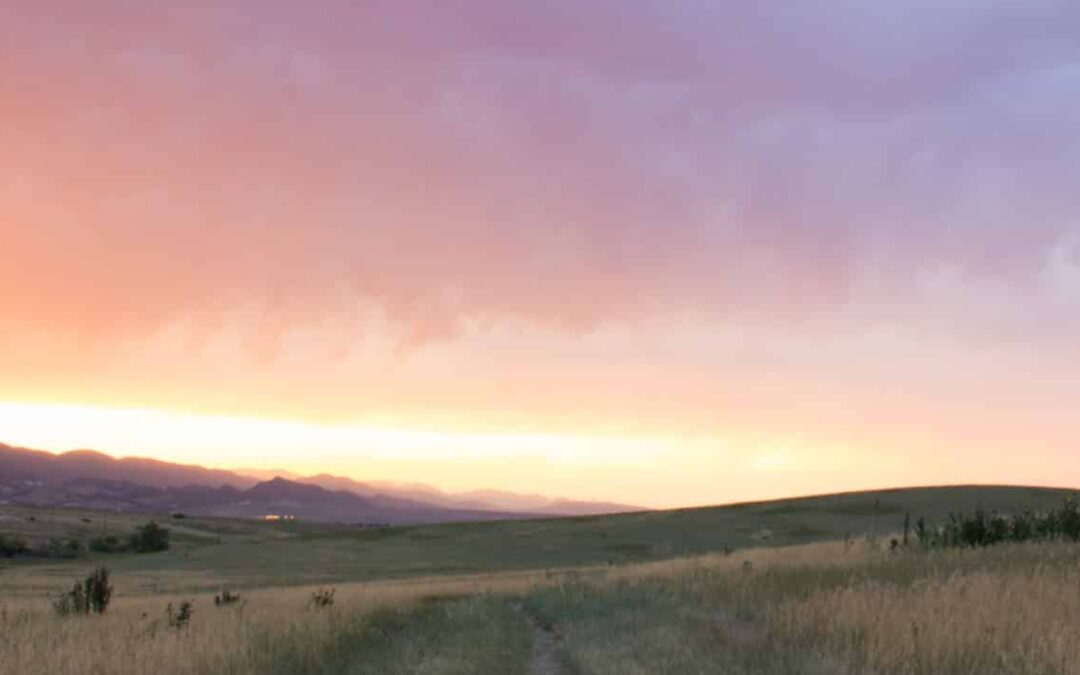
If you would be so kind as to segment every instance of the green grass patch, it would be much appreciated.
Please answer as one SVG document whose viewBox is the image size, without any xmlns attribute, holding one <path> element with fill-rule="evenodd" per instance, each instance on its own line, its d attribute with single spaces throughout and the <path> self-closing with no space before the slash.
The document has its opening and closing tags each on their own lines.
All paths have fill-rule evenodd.
<svg viewBox="0 0 1080 675">
<path fill-rule="evenodd" d="M 532 647 L 531 631 L 525 619 L 507 598 L 482 595 L 468 598 L 448 599 L 430 599 L 413 608 L 380 610 L 364 619 L 355 643 L 355 657 L 340 672 L 361 675 L 397 675 L 435 673 L 450 675 L 463 675 L 475 673 L 527 673 Z"/>
<path fill-rule="evenodd" d="M 612 561 L 646 561 L 718 551 L 860 537 L 871 533 L 884 537 L 901 530 L 905 513 L 935 523 L 943 523 L 949 513 L 981 506 L 1004 513 L 1057 507 L 1065 490 L 974 486 L 877 491 L 715 507 L 572 518 L 377 528 L 300 522 L 277 524 L 248 520 L 189 516 L 179 521 L 160 514 L 157 520 L 174 531 L 171 551 L 145 556 L 111 554 L 107 564 L 125 577 L 140 575 L 164 580 L 145 584 L 144 592 L 220 586 L 241 587 L 412 577 L 442 573 L 467 573 L 605 565 Z M 2 506 L 0 510 L 0 534 L 39 539 L 116 535 L 124 538 L 151 515 Z M 75 577 L 103 556 L 89 553 L 73 561 L 2 560 L 2 566 L 46 565 L 61 580 Z M 21 593 L 19 578 L 0 574 L 0 590 Z"/>
</svg>

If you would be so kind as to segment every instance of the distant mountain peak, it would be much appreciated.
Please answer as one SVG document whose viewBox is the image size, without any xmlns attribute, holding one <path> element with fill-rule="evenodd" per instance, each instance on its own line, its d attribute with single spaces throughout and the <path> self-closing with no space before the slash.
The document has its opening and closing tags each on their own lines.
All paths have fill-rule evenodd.
<svg viewBox="0 0 1080 675">
<path fill-rule="evenodd" d="M 600 501 L 554 498 L 536 494 L 522 494 L 496 489 L 481 489 L 460 493 L 449 493 L 426 484 L 379 481 L 363 482 L 344 477 L 323 473 L 295 480 L 335 490 L 345 490 L 364 496 L 380 496 L 406 501 L 434 504 L 447 508 L 500 511 L 534 515 L 542 514 L 556 516 L 593 515 L 647 510 L 638 506 Z"/>
<path fill-rule="evenodd" d="M 245 494 L 251 497 L 279 499 L 328 495 L 333 493 L 318 486 L 290 480 L 280 477 L 275 477 L 269 480 L 259 483 L 247 490 Z M 358 495 L 350 495 L 359 499 Z"/>
<path fill-rule="evenodd" d="M 22 448 L 0 444 L 0 476 L 20 476 L 61 480 L 72 478 L 85 478 L 124 481 L 155 487 L 177 487 L 185 485 L 229 485 L 240 488 L 246 488 L 256 484 L 255 480 L 232 472 L 193 465 L 175 464 L 152 459 L 131 457 L 115 458 L 99 451 L 84 449 L 58 453 Z"/>
<path fill-rule="evenodd" d="M 72 458 L 80 458 L 95 459 L 108 462 L 115 461 L 120 461 L 115 458 L 105 453 L 90 449 L 77 449 L 60 453 L 57 457 Z"/>
<path fill-rule="evenodd" d="M 481 490 L 455 495 L 424 484 L 379 481 L 367 483 L 325 473 L 307 477 L 279 470 L 226 471 L 135 457 L 115 458 L 96 450 L 81 449 L 57 454 L 0 444 L 0 501 L 13 498 L 2 490 L 3 486 L 28 479 L 48 483 L 53 489 L 38 492 L 35 503 L 58 505 L 89 505 L 93 508 L 135 510 L 139 508 L 164 511 L 201 509 L 203 513 L 260 517 L 279 506 L 297 510 L 297 517 L 363 522 L 417 522 L 539 516 L 588 515 L 641 509 L 625 505 L 555 499 L 534 495 L 522 495 L 500 490 Z"/>
</svg>

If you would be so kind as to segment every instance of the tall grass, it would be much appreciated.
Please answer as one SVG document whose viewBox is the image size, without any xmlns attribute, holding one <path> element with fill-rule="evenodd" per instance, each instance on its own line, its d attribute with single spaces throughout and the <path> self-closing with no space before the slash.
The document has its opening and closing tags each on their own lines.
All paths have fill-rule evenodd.
<svg viewBox="0 0 1080 675">
<path fill-rule="evenodd" d="M 22 597 L 0 604 L 0 674 L 33 672 L 64 673 L 414 673 L 527 672 L 535 622 L 550 628 L 562 659 L 581 673 L 622 675 L 666 673 L 799 673 L 921 675 L 1080 673 L 1080 545 L 1061 542 L 1009 544 L 988 548 L 886 550 L 869 542 L 838 542 L 577 570 L 337 585 L 333 606 L 307 608 L 314 586 L 244 591 L 244 601 L 215 608 L 212 594 L 146 595 L 118 594 L 104 616 L 56 617 L 43 597 Z M 196 613 L 183 631 L 168 628 L 164 607 L 191 598 L 195 599 Z"/>
<path fill-rule="evenodd" d="M 190 595 L 157 595 L 116 598 L 105 615 L 73 618 L 56 616 L 45 599 L 21 598 L 0 602 L 0 674 L 47 673 L 58 675 L 73 674 L 155 673 L 159 674 L 298 673 L 339 672 L 364 660 L 358 650 L 372 650 L 379 640 L 371 635 L 392 611 L 407 614 L 429 598 L 460 598 L 499 594 L 500 600 L 523 593 L 545 580 L 544 575 L 509 574 L 486 577 L 431 579 L 401 582 L 349 584 L 337 588 L 334 606 L 316 610 L 306 608 L 314 587 L 266 589 L 245 594 L 246 603 L 215 608 L 212 595 L 195 597 L 197 611 L 184 631 L 169 628 L 165 607 L 191 599 Z M 473 613 L 477 621 L 496 614 Z M 527 654 L 527 644 L 518 651 Z"/>
<path fill-rule="evenodd" d="M 837 543 L 650 564 L 612 571 L 603 582 L 583 581 L 537 590 L 527 600 L 559 628 L 570 656 L 582 672 L 603 674 L 664 673 L 761 673 L 1006 674 L 1080 673 L 1080 546 L 1058 543 L 1011 545 L 979 550 L 885 551 L 865 544 L 847 545 Z"/>
</svg>

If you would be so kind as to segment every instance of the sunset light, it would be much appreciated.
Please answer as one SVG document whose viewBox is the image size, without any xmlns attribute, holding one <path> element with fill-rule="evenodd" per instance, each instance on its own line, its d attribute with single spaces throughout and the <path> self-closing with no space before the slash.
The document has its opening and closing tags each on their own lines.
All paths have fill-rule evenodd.
<svg viewBox="0 0 1080 675">
<path fill-rule="evenodd" d="M 784 488 L 816 493 L 898 481 L 937 485 L 958 480 L 1079 482 L 1080 236 L 1077 225 L 1076 67 L 1055 44 L 1057 25 L 1032 18 L 1029 32 L 1004 39 L 1010 21 L 987 18 L 984 30 L 958 47 L 953 33 L 973 30 L 964 11 L 928 8 L 935 21 L 910 21 L 899 8 L 856 8 L 840 23 L 833 8 L 817 14 L 634 6 L 609 31 L 600 9 L 584 9 L 572 23 L 597 29 L 568 33 L 560 12 L 479 2 L 458 13 L 436 3 L 424 19 L 405 7 L 334 2 L 327 13 L 284 4 L 193 2 L 102 9 L 63 1 L 12 7 L 0 53 L 0 141 L 7 167 L 0 179 L 0 400 L 6 403 L 0 439 L 55 451 L 90 446 L 107 453 L 233 466 L 255 463 L 291 471 L 328 470 L 360 479 L 425 479 L 448 488 L 466 483 L 667 505 L 723 502 L 778 493 L 775 472 L 788 476 Z M 1039 466 L 1016 467 L 1011 458 L 1034 451 Z M 735 34 L 755 34 L 758 47 L 745 52 Z M 659 478 L 643 492 L 640 471 Z"/>
<path fill-rule="evenodd" d="M 134 674 L 596 675 L 714 673 L 742 675 L 1080 675 L 1080 43 L 1080 4 L 1074 1 L 496 0 L 14 0 L 0 3 L 0 675 Z"/>
</svg>

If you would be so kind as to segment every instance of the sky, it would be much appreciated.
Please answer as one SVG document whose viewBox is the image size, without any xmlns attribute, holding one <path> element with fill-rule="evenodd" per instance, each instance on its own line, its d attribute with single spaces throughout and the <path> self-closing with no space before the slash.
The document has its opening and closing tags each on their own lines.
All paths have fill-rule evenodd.
<svg viewBox="0 0 1080 675">
<path fill-rule="evenodd" d="M 0 4 L 0 441 L 56 451 L 81 448 L 223 467 L 277 468 L 438 485 L 451 490 L 490 487 L 665 507 L 898 485 L 986 482 L 1080 486 L 1080 6 L 1067 0 L 740 2 L 601 0 L 436 2 L 46 1 Z"/>
</svg>

